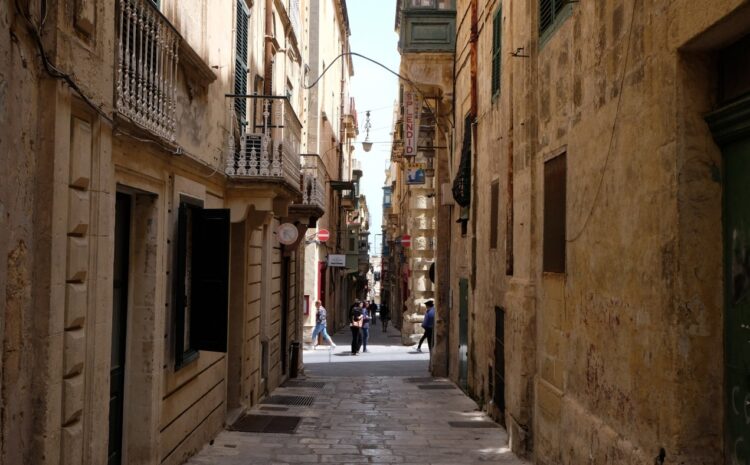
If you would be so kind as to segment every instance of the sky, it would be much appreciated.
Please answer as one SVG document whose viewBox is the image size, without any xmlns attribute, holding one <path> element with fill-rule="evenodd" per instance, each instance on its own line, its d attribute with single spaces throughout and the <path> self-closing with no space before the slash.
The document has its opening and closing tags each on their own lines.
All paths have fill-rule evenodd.
<svg viewBox="0 0 750 465">
<path fill-rule="evenodd" d="M 385 171 L 390 158 L 393 106 L 398 94 L 398 78 L 379 66 L 357 56 L 352 56 L 354 75 L 351 81 L 351 95 L 355 98 L 360 132 L 355 145 L 356 149 L 355 153 L 362 166 L 363 176 L 360 185 L 361 192 L 366 196 L 370 217 L 370 233 L 371 254 L 378 254 L 382 241 L 381 229 L 382 217 L 382 190 L 385 180 Z M 351 51 L 364 55 L 382 64 L 394 72 L 398 72 L 400 59 L 397 48 L 398 37 L 394 29 L 396 0 L 347 0 L 347 6 L 351 30 L 350 43 Z M 365 127 L 367 109 L 371 111 L 370 141 L 375 142 L 370 152 L 364 152 L 361 143 L 366 138 Z"/>
</svg>

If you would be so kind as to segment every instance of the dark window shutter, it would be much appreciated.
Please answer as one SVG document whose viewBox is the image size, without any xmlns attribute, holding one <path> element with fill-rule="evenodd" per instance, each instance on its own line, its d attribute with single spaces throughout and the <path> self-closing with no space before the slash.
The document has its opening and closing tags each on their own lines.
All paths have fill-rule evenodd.
<svg viewBox="0 0 750 465">
<path fill-rule="evenodd" d="M 540 35 L 544 33 L 552 24 L 554 20 L 554 9 L 553 0 L 540 0 L 539 5 L 539 25 Z M 563 2 L 559 1 L 560 5 Z"/>
<path fill-rule="evenodd" d="M 249 10 L 244 0 L 237 0 L 236 48 L 235 53 L 235 81 L 234 94 L 243 95 L 247 94 L 248 54 L 248 24 Z M 246 110 L 247 106 L 246 99 L 242 98 L 235 98 L 235 110 L 239 121 L 243 128 L 246 124 Z"/>
<path fill-rule="evenodd" d="M 566 154 L 564 153 L 544 163 L 544 176 L 543 249 L 543 272 L 564 273 L 566 268 Z"/>
<path fill-rule="evenodd" d="M 501 28 L 502 20 L 501 10 L 499 7 L 493 19 L 493 44 L 492 67 L 492 94 L 493 96 L 498 93 L 500 89 L 501 69 L 501 42 L 502 38 L 501 34 L 502 30 Z"/>
<path fill-rule="evenodd" d="M 228 209 L 204 209 L 195 211 L 193 222 L 192 302 L 190 335 L 193 346 L 196 350 L 226 352 L 227 347 L 229 258 L 230 225 Z"/>
</svg>

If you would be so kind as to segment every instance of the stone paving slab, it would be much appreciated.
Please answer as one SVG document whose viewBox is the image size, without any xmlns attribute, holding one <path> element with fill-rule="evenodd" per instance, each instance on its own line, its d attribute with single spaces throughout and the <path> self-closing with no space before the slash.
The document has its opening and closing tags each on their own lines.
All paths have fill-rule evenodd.
<svg viewBox="0 0 750 465">
<path fill-rule="evenodd" d="M 476 404 L 459 389 L 425 391 L 404 377 L 428 377 L 427 366 L 428 354 L 414 352 L 413 347 L 393 345 L 393 339 L 376 327 L 368 349 L 372 352 L 348 359 L 357 359 L 355 363 L 339 361 L 322 369 L 318 365 L 329 365 L 327 350 L 305 351 L 306 380 L 325 382 L 324 388 L 284 387 L 274 390 L 273 395 L 303 395 L 316 397 L 312 406 L 293 406 L 284 412 L 251 409 L 248 413 L 263 415 L 299 416 L 303 418 L 294 434 L 223 432 L 213 442 L 186 463 L 193 465 L 289 465 L 315 463 L 320 464 L 387 464 L 410 465 L 450 464 L 454 465 L 493 464 L 516 465 L 527 464 L 508 451 L 506 431 L 500 426 L 489 428 L 454 428 L 448 422 L 492 421 L 478 410 Z M 339 334 L 333 338 L 342 350 L 347 350 L 345 338 Z M 414 369 L 414 362 L 422 364 L 422 368 Z M 441 383 L 451 383 L 447 380 L 435 380 Z"/>
</svg>

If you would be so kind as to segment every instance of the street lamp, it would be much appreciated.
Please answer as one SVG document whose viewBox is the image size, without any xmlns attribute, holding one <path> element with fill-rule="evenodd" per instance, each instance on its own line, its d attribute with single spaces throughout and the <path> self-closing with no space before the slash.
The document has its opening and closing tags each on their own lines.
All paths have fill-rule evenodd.
<svg viewBox="0 0 750 465">
<path fill-rule="evenodd" d="M 366 112 L 366 118 L 365 127 L 366 135 L 365 139 L 362 144 L 364 152 L 369 152 L 371 149 L 373 144 L 369 138 L 369 132 L 371 127 L 370 116 L 370 112 L 368 109 Z"/>
</svg>

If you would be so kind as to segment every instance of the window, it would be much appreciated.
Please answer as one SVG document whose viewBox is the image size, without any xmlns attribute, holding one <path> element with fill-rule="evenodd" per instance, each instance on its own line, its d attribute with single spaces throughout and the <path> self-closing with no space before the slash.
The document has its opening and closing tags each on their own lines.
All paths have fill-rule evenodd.
<svg viewBox="0 0 750 465">
<path fill-rule="evenodd" d="M 539 27 L 540 37 L 543 37 L 549 31 L 551 31 L 553 26 L 558 19 L 562 17 L 563 8 L 570 3 L 570 0 L 540 0 L 539 5 Z"/>
<path fill-rule="evenodd" d="M 566 264 L 566 153 L 562 153 L 546 162 L 544 166 L 544 209 L 543 218 L 544 222 L 543 229 L 543 272 L 564 273 Z"/>
<path fill-rule="evenodd" d="M 492 44 L 493 48 L 492 57 L 492 95 L 493 97 L 499 94 L 501 78 L 501 67 L 502 55 L 501 50 L 502 20 L 501 7 L 498 7 L 493 19 L 493 40 Z"/>
<path fill-rule="evenodd" d="M 226 352 L 227 336 L 229 249 L 229 210 L 221 209 L 203 209 L 199 202 L 191 199 L 182 199 L 178 213 L 177 238 L 175 257 L 174 290 L 175 316 L 175 360 L 176 368 L 180 368 L 196 358 L 199 350 Z"/>
<path fill-rule="evenodd" d="M 243 95 L 247 94 L 248 65 L 248 20 L 250 12 L 244 0 L 236 0 L 237 8 L 236 40 L 235 61 L 235 82 L 234 93 L 238 95 Z M 243 130 L 247 124 L 247 100 L 244 98 L 235 98 L 235 110 L 240 125 Z"/>
<path fill-rule="evenodd" d="M 491 186 L 491 200 L 490 223 L 490 248 L 496 249 L 498 245 L 498 231 L 499 209 L 499 181 L 494 181 Z"/>
</svg>

